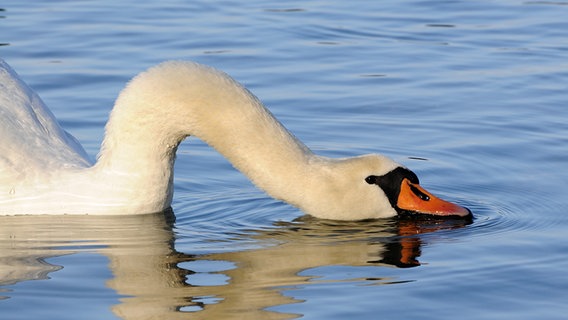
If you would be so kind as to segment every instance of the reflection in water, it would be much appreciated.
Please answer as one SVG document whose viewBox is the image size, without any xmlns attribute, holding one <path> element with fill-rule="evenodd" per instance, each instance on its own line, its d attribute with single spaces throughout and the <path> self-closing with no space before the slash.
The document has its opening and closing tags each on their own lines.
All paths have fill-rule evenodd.
<svg viewBox="0 0 568 320">
<path fill-rule="evenodd" d="M 0 218 L 0 285 L 5 286 L 24 281 L 47 278 L 48 274 L 63 268 L 46 263 L 46 258 L 85 251 L 100 253 L 110 259 L 109 267 L 114 276 L 106 284 L 122 296 L 121 303 L 112 307 L 113 313 L 124 319 L 167 319 L 186 318 L 188 312 L 197 313 L 203 318 L 214 319 L 239 318 L 254 318 L 273 319 L 290 318 L 295 316 L 265 310 L 270 307 L 300 302 L 283 294 L 284 290 L 318 280 L 300 274 L 312 268 L 334 265 L 355 266 L 383 266 L 414 267 L 420 265 L 418 259 L 425 233 L 464 226 L 464 222 L 402 221 L 391 219 L 357 222 L 335 222 L 303 217 L 292 222 L 278 222 L 270 230 L 253 230 L 248 236 L 259 242 L 259 249 L 227 252 L 196 256 L 176 251 L 174 247 L 173 212 L 148 215 L 115 217 L 77 216 L 21 216 Z M 204 280 L 199 280 L 199 274 L 212 275 Z M 207 265 L 205 274 L 200 266 L 204 261 Z M 393 283 L 392 279 L 382 279 L 385 283 Z"/>
</svg>

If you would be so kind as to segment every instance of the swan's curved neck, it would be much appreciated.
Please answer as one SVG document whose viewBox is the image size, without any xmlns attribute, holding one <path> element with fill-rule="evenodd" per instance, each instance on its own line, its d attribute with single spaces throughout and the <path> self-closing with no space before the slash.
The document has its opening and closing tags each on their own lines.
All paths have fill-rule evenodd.
<svg viewBox="0 0 568 320">
<path fill-rule="evenodd" d="M 135 78 L 118 98 L 106 128 L 106 134 L 96 167 L 123 176 L 126 184 L 131 184 L 135 189 L 143 182 L 145 189 L 148 184 L 171 191 L 173 165 L 177 146 L 186 136 L 193 135 L 203 140 L 224 156 L 238 169 L 273 197 L 295 204 L 304 196 L 300 184 L 304 183 L 313 170 L 308 164 L 316 157 L 308 148 L 282 126 L 254 95 L 223 73 L 203 66 L 169 64 L 157 67 Z M 171 193 L 166 200 L 171 202 Z"/>
<path fill-rule="evenodd" d="M 229 103 L 225 101 L 218 102 L 223 106 L 219 113 L 207 114 L 207 119 L 204 123 L 218 123 L 216 126 L 199 128 L 195 135 L 204 140 L 224 156 L 238 169 L 259 187 L 275 198 L 296 204 L 303 195 L 304 185 L 311 174 L 310 164 L 316 156 L 300 141 L 295 137 L 253 96 L 246 91 L 244 99 Z"/>
</svg>

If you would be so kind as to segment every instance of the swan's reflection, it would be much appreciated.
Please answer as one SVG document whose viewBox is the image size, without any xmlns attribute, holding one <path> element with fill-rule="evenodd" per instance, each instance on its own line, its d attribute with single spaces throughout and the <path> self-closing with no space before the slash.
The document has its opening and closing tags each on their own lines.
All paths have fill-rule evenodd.
<svg viewBox="0 0 568 320">
<path fill-rule="evenodd" d="M 47 278 L 48 274 L 63 268 L 45 262 L 46 258 L 84 251 L 95 251 L 109 258 L 109 267 L 114 276 L 106 284 L 123 297 L 121 303 L 112 307 L 113 313 L 124 319 L 166 319 L 187 318 L 189 312 L 198 312 L 200 318 L 214 319 L 245 318 L 280 319 L 294 316 L 267 311 L 266 308 L 298 302 L 282 293 L 283 289 L 305 284 L 312 279 L 301 275 L 302 271 L 329 265 L 363 266 L 376 265 L 411 267 L 420 265 L 418 259 L 425 233 L 439 230 L 463 227 L 463 222 L 443 222 L 384 220 L 357 222 L 333 222 L 305 217 L 292 222 L 277 223 L 270 230 L 254 230 L 252 238 L 259 242 L 259 249 L 195 256 L 174 249 L 173 212 L 148 215 L 115 217 L 75 216 L 32 216 L 0 217 L 0 286 L 7 286 L 22 281 Z M 198 274 L 193 271 L 199 261 L 225 261 L 224 266 L 211 274 L 223 274 L 227 280 L 215 285 L 200 284 L 193 277 Z"/>
</svg>

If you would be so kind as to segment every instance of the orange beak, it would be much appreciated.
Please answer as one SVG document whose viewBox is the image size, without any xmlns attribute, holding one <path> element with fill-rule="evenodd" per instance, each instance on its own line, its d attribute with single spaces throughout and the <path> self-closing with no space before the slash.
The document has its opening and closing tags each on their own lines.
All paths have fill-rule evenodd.
<svg viewBox="0 0 568 320">
<path fill-rule="evenodd" d="M 427 191 L 418 184 L 412 184 L 406 177 L 402 181 L 399 196 L 397 201 L 397 205 L 399 209 L 415 213 L 432 215 L 437 216 L 446 216 L 467 217 L 471 216 L 471 212 L 468 209 L 441 199 L 433 195 Z"/>
</svg>

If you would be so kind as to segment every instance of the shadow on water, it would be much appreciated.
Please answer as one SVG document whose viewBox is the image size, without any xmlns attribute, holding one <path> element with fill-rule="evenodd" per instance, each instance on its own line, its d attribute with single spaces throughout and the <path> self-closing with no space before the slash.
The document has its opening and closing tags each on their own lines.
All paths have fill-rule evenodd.
<svg viewBox="0 0 568 320">
<path fill-rule="evenodd" d="M 111 217 L 83 216 L 30 216 L 0 217 L 0 285 L 6 298 L 17 288 L 16 283 L 32 280 L 49 279 L 48 275 L 64 267 L 50 263 L 49 258 L 82 252 L 93 252 L 107 257 L 113 278 L 106 281 L 106 285 L 121 296 L 120 303 L 111 307 L 114 314 L 123 319 L 174 319 L 187 317 L 190 312 L 208 319 L 223 319 L 231 317 L 274 319 L 289 318 L 297 316 L 270 311 L 266 308 L 301 302 L 283 294 L 286 289 L 319 281 L 303 273 L 317 267 L 339 265 L 348 266 L 417 267 L 424 244 L 434 240 L 426 235 L 464 227 L 467 223 L 458 221 L 407 221 L 391 219 L 355 222 L 336 222 L 303 217 L 290 222 L 277 222 L 267 230 L 248 230 L 242 233 L 259 243 L 258 249 L 239 250 L 201 255 L 180 252 L 175 249 L 174 218 L 173 212 L 147 215 Z M 396 279 L 381 276 L 357 280 L 371 281 L 375 284 L 397 284 Z"/>
</svg>

